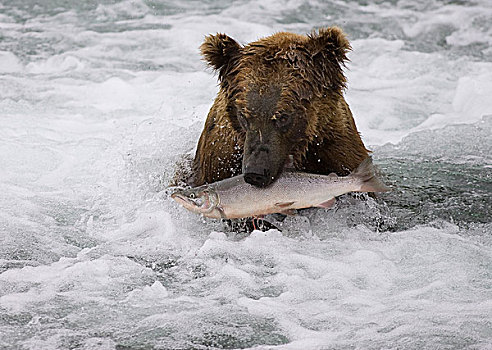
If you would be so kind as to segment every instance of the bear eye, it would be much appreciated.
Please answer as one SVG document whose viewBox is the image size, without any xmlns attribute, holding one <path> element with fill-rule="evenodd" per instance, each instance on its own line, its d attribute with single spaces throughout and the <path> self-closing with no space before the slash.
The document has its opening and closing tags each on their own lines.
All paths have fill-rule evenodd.
<svg viewBox="0 0 492 350">
<path fill-rule="evenodd" d="M 289 115 L 285 114 L 277 114 L 279 115 L 275 115 L 272 119 L 273 119 L 276 126 L 277 127 L 282 129 L 286 129 L 290 126 L 292 119 Z"/>
<path fill-rule="evenodd" d="M 247 129 L 248 123 L 245 117 L 242 113 L 238 113 L 237 116 L 237 118 L 240 124 L 243 129 Z"/>
</svg>

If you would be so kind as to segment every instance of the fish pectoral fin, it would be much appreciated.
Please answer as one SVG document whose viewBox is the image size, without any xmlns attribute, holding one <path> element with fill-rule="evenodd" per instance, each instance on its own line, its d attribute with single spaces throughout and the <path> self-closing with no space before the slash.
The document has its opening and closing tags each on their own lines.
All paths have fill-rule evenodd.
<svg viewBox="0 0 492 350">
<path fill-rule="evenodd" d="M 218 211 L 222 219 L 227 219 L 227 217 L 223 209 L 222 208 L 222 207 L 217 206 L 215 209 Z"/>
<path fill-rule="evenodd" d="M 275 206 L 282 208 L 286 208 L 290 206 L 296 202 L 293 201 L 291 202 L 279 202 L 275 203 Z"/>
<path fill-rule="evenodd" d="M 334 205 L 336 201 L 335 198 L 331 198 L 333 199 L 330 199 L 315 206 L 322 208 L 330 208 Z"/>
</svg>

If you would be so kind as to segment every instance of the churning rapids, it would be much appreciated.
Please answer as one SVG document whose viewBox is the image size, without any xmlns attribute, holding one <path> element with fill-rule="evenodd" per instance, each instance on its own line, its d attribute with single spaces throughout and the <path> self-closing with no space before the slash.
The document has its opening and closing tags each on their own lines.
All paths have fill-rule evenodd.
<svg viewBox="0 0 492 350">
<path fill-rule="evenodd" d="M 260 0 L 180 1 L 176 0 L 0 0 L 0 349 L 93 349 L 296 349 L 492 349 L 492 3 L 488 0 L 375 1 L 301 0 L 264 1 Z M 207 33 L 225 32 L 243 44 L 278 31 L 309 32 L 312 28 L 337 24 L 348 34 L 353 46 L 347 70 L 349 85 L 346 95 L 364 140 L 392 191 L 379 199 L 344 197 L 331 210 L 315 209 L 284 220 L 277 230 L 247 234 L 225 230 L 224 224 L 186 212 L 167 197 L 165 190 L 179 156 L 193 150 L 217 89 L 216 79 L 200 59 L 198 47 Z"/>
</svg>

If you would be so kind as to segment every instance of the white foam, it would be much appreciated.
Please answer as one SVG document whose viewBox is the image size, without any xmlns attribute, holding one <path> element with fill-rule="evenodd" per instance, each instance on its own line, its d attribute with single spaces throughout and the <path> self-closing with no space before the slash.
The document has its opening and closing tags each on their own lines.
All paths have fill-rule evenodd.
<svg viewBox="0 0 492 350">
<path fill-rule="evenodd" d="M 24 69 L 20 61 L 17 56 L 16 57 L 13 53 L 6 51 L 0 51 L 0 74 L 5 73 L 11 73 L 20 72 Z"/>
<path fill-rule="evenodd" d="M 489 63 L 469 63 L 460 58 L 454 61 L 446 59 L 439 54 L 425 54 L 417 52 L 402 51 L 402 42 L 377 39 L 360 41 L 353 42 L 354 49 L 348 71 L 349 87 L 347 99 L 351 107 L 357 124 L 366 143 L 373 145 L 379 145 L 387 142 L 396 143 L 410 133 L 428 128 L 438 128 L 453 124 L 478 122 L 484 115 L 488 115 L 492 110 L 488 96 L 492 93 L 489 71 L 492 67 Z M 386 67 L 393 67 L 389 71 Z"/>
<path fill-rule="evenodd" d="M 44 61 L 32 62 L 27 65 L 26 68 L 30 73 L 38 74 L 41 73 L 48 73 L 63 72 L 77 70 L 81 70 L 84 68 L 84 64 L 80 60 L 75 57 L 68 55 L 56 55 L 58 56 L 53 56 Z"/>
<path fill-rule="evenodd" d="M 125 300 L 127 302 L 133 305 L 138 306 L 140 305 L 145 306 L 149 303 L 157 303 L 163 299 L 163 298 L 167 298 L 169 294 L 165 287 L 158 281 L 156 281 L 150 286 L 146 286 L 142 288 L 138 288 L 130 292 Z"/>
<path fill-rule="evenodd" d="M 488 73 L 484 73 L 476 77 L 471 77 L 467 76 L 459 78 L 456 94 L 453 100 L 453 107 L 456 113 L 459 113 L 465 116 L 464 121 L 467 122 L 472 123 L 477 121 L 485 115 L 490 115 L 492 111 L 492 102 L 490 98 L 492 91 L 492 74 Z"/>
</svg>

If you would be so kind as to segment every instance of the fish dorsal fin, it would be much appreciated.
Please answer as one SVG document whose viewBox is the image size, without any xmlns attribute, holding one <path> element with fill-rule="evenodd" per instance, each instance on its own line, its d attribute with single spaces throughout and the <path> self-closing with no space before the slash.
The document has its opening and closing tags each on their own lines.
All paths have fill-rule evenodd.
<svg viewBox="0 0 492 350">
<path fill-rule="evenodd" d="M 330 199 L 317 205 L 317 207 L 324 208 L 330 208 L 334 205 L 336 201 L 335 198 L 331 198 L 333 199 Z"/>
<path fill-rule="evenodd" d="M 296 202 L 292 201 L 290 202 L 279 202 L 275 203 L 275 206 L 282 208 L 286 208 L 290 206 Z"/>
<path fill-rule="evenodd" d="M 283 211 L 282 210 L 281 214 L 290 215 L 288 216 L 293 216 L 297 214 L 297 210 L 295 209 L 287 209 Z"/>
</svg>

